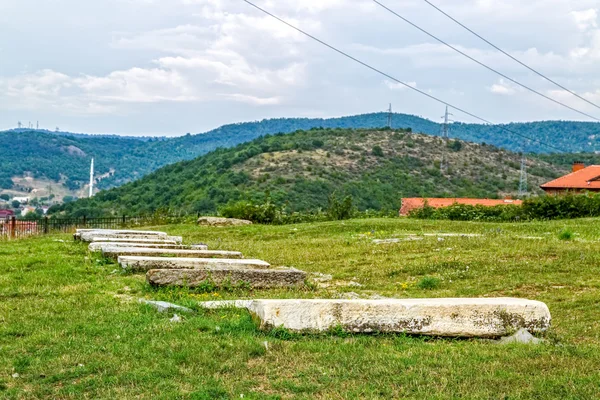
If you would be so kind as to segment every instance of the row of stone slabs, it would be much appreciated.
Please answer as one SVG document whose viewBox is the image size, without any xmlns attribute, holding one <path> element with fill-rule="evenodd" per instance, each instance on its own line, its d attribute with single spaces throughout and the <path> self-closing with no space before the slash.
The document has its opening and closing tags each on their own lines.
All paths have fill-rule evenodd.
<svg viewBox="0 0 600 400">
<path fill-rule="evenodd" d="M 193 288 L 204 285 L 209 281 L 218 286 L 226 284 L 235 286 L 248 285 L 253 288 L 262 289 L 303 285 L 306 279 L 306 272 L 291 268 L 273 268 L 264 260 L 244 259 L 242 253 L 233 251 L 208 250 L 206 245 L 197 245 L 185 246 L 181 244 L 183 238 L 170 236 L 164 232 L 141 231 L 99 230 L 82 230 L 75 234 L 74 239 L 89 242 L 90 251 L 100 251 L 105 258 L 116 260 L 122 268 L 136 272 L 146 272 L 146 280 L 153 286 L 185 286 Z"/>
<path fill-rule="evenodd" d="M 476 299 L 393 299 L 371 300 L 286 299 L 213 302 L 202 303 L 200 307 L 209 308 L 229 307 L 246 308 L 260 321 L 260 327 L 266 329 L 281 327 L 297 332 L 320 331 L 338 328 L 353 332 L 384 332 L 456 337 L 501 337 L 523 328 L 531 332 L 544 332 L 550 327 L 551 316 L 547 306 L 541 302 L 523 299 L 505 298 L 480 298 Z M 293 269 L 278 269 L 261 260 L 245 260 L 240 252 L 209 251 L 205 245 L 183 246 L 179 238 L 169 237 L 165 232 L 139 231 L 77 231 L 74 239 L 90 242 L 90 251 L 102 251 L 106 257 L 116 258 L 121 266 L 136 271 L 146 271 L 147 281 L 154 285 L 198 286 L 210 279 L 213 283 L 226 282 L 250 282 L 253 287 L 264 288 L 301 285 L 306 279 L 306 273 Z"/>
</svg>

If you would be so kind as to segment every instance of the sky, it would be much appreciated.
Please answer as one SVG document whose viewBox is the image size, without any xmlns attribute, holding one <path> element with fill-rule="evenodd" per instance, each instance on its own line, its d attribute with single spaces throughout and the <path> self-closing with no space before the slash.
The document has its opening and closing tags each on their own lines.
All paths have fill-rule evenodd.
<svg viewBox="0 0 600 400">
<path fill-rule="evenodd" d="M 89 133 L 172 136 L 206 131 L 224 124 L 282 117 L 331 117 L 383 111 L 392 103 L 394 111 L 422 116 L 439 122 L 444 106 L 337 54 L 239 0 L 0 0 L 0 129 L 16 128 L 17 121 L 39 123 L 40 128 Z M 369 0 L 255 0 L 257 4 L 332 45 L 410 85 L 486 119 L 499 123 L 540 120 L 591 120 L 521 88 L 448 49 Z M 596 0 L 430 0 L 439 7 L 514 56 L 591 101 L 600 104 L 600 3 Z M 541 79 L 447 19 L 422 0 L 380 0 L 383 4 L 477 59 L 555 99 L 600 118 L 600 110 Z M 455 121 L 474 122 L 473 118 L 453 110 Z"/>
</svg>

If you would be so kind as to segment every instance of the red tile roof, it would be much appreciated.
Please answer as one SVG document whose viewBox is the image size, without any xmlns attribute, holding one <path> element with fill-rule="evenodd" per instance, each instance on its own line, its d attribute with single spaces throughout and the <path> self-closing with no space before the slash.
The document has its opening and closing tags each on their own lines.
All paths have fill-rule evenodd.
<svg viewBox="0 0 600 400">
<path fill-rule="evenodd" d="M 543 189 L 593 189 L 600 190 L 600 165 L 593 165 L 577 171 L 576 171 L 540 186 Z"/>
<path fill-rule="evenodd" d="M 438 208 L 448 207 L 454 204 L 473 205 L 478 205 L 490 207 L 501 205 L 523 205 L 521 200 L 504 199 L 500 200 L 494 199 L 455 198 L 402 198 L 402 205 L 400 211 L 400 215 L 408 215 L 412 210 L 424 207 L 426 200 L 429 207 Z"/>
</svg>

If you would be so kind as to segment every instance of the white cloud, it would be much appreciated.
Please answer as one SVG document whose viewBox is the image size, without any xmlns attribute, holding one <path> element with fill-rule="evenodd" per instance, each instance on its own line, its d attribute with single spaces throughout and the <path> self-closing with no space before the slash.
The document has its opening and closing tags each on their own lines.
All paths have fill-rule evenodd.
<svg viewBox="0 0 600 400">
<path fill-rule="evenodd" d="M 384 84 L 391 90 L 398 90 L 400 91 L 408 89 L 407 86 L 397 82 L 388 80 L 384 80 Z M 414 82 L 406 82 L 407 85 L 411 87 L 416 88 L 418 83 Z"/>
<path fill-rule="evenodd" d="M 580 30 L 585 31 L 594 28 L 594 29 L 598 27 L 597 21 L 598 17 L 598 11 L 595 9 L 587 9 L 589 10 L 576 11 L 572 11 L 571 15 L 575 21 L 575 22 Z"/>
<path fill-rule="evenodd" d="M 491 93 L 502 95 L 506 95 L 509 96 L 514 94 L 518 91 L 515 88 L 510 86 L 504 79 L 500 79 L 497 83 L 492 85 L 489 89 Z"/>
<path fill-rule="evenodd" d="M 282 100 L 280 97 L 268 97 L 264 98 L 242 94 L 234 94 L 225 94 L 221 96 L 228 98 L 237 102 L 247 103 L 248 104 L 260 106 L 269 105 L 276 105 L 281 104 Z"/>
<path fill-rule="evenodd" d="M 125 71 L 115 71 L 104 77 L 88 76 L 73 79 L 74 83 L 90 97 L 100 101 L 110 101 L 144 103 L 171 101 L 177 102 L 198 100 L 188 81 L 179 73 L 173 70 L 133 68 Z"/>
</svg>

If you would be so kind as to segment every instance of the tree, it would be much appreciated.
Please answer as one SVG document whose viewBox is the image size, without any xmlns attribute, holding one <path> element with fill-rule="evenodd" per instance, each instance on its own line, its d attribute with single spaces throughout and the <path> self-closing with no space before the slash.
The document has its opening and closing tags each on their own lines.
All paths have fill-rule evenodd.
<svg viewBox="0 0 600 400">
<path fill-rule="evenodd" d="M 460 151 L 462 148 L 462 143 L 460 142 L 461 141 L 456 140 L 448 142 L 447 147 L 452 150 L 456 152 Z"/>
<path fill-rule="evenodd" d="M 0 194 L 0 199 L 4 200 L 5 201 L 9 201 L 10 197 L 8 194 L 2 194 L 1 196 Z"/>
<path fill-rule="evenodd" d="M 383 149 L 380 146 L 376 145 L 372 148 L 372 154 L 375 156 L 379 157 L 383 157 L 384 155 Z"/>
<path fill-rule="evenodd" d="M 22 204 L 18 201 L 14 200 L 12 203 L 12 207 L 16 209 L 20 207 L 21 205 Z"/>
</svg>

